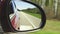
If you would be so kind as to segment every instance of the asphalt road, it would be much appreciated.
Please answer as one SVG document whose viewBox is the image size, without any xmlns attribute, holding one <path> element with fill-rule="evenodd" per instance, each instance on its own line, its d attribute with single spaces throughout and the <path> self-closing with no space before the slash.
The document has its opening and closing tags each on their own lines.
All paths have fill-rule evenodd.
<svg viewBox="0 0 60 34">
<path fill-rule="evenodd" d="M 42 19 L 40 19 L 28 14 L 21 11 L 19 14 L 20 14 L 20 25 L 24 25 L 31 26 L 34 28 L 38 28 L 40 24 L 41 20 Z"/>
</svg>

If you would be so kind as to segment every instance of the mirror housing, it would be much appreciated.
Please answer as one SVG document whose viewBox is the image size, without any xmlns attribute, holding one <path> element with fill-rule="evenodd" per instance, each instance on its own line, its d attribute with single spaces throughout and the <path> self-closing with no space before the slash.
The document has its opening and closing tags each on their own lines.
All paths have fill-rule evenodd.
<svg viewBox="0 0 60 34">
<path fill-rule="evenodd" d="M 13 8 L 12 7 L 8 7 L 9 4 L 9 2 L 8 3 L 6 2 L 6 3 L 4 7 L 2 7 L 2 11 L 1 11 L 1 26 L 2 26 L 4 32 L 26 32 L 26 31 L 17 31 L 16 29 L 13 28 L 13 26 L 11 25 L 10 19 L 9 19 L 9 14 L 10 14 L 15 12 L 13 12 Z M 25 0 L 20 0 L 24 2 L 26 2 L 31 4 L 37 7 L 40 10 L 42 18 L 41 18 L 42 20 L 41 20 L 41 24 L 39 28 L 36 29 L 33 29 L 33 30 L 27 30 L 27 31 L 33 31 L 33 30 L 42 29 L 45 25 L 46 24 L 46 18 L 44 11 L 40 6 L 37 5 L 38 4 L 32 3 L 33 2 L 25 1 Z M 8 12 L 8 10 L 6 10 L 10 8 L 12 12 Z M 20 10 L 17 10 L 20 11 Z M 7 5 L 8 4 L 8 5 Z M 4 13 L 3 13 L 4 12 Z"/>
</svg>

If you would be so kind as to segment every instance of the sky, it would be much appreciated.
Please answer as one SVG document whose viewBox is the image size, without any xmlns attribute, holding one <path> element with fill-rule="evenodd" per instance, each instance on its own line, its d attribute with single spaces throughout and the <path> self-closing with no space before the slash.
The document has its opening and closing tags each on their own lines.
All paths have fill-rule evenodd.
<svg viewBox="0 0 60 34">
<path fill-rule="evenodd" d="M 21 10 L 29 8 L 35 8 L 35 6 L 31 4 L 21 1 L 19 1 L 15 0 L 15 5 L 16 3 L 17 8 Z"/>
</svg>

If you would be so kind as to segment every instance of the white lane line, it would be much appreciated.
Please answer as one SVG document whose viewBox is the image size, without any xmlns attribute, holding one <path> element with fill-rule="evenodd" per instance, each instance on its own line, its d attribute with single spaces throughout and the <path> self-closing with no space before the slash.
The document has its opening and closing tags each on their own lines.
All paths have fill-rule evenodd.
<svg viewBox="0 0 60 34">
<path fill-rule="evenodd" d="M 30 19 L 26 16 L 25 16 L 26 15 L 22 12 L 25 17 L 32 25 L 34 28 L 37 28 Z"/>
</svg>

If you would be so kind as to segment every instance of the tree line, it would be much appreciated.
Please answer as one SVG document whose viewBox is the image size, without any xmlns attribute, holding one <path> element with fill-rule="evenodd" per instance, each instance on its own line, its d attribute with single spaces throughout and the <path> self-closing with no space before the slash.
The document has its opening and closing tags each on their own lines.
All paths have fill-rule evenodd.
<svg viewBox="0 0 60 34">
<path fill-rule="evenodd" d="M 59 11 L 60 7 L 59 9 L 60 5 L 60 0 L 31 0 L 31 2 L 33 2 L 41 6 L 44 10 L 46 14 L 47 18 L 56 18 L 60 19 L 60 9 Z"/>
</svg>

